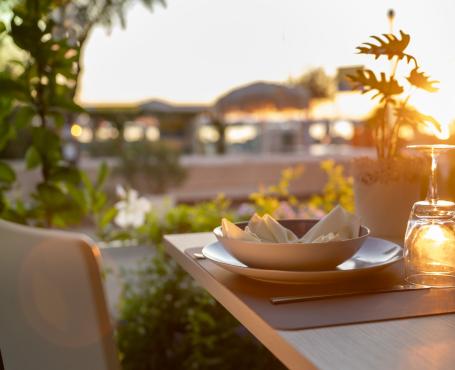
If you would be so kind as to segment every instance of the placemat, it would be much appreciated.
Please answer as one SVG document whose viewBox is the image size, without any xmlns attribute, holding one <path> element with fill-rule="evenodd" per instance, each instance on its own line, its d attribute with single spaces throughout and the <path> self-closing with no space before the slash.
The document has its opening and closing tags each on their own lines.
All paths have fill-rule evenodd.
<svg viewBox="0 0 455 370">
<path fill-rule="evenodd" d="M 256 313 L 273 328 L 281 330 L 296 330 L 359 323 L 433 315 L 455 312 L 455 289 L 430 289 L 349 296 L 275 305 L 270 302 L 270 298 L 276 296 L 312 295 L 346 291 L 358 291 L 362 289 L 383 288 L 402 282 L 402 263 L 398 262 L 383 270 L 373 274 L 360 282 L 355 281 L 345 282 L 341 285 L 289 285 L 269 283 L 258 281 L 229 272 L 207 259 L 194 259 L 194 253 L 200 253 L 203 248 L 190 248 L 185 251 L 188 257 L 200 268 L 226 287 L 233 294 Z"/>
</svg>

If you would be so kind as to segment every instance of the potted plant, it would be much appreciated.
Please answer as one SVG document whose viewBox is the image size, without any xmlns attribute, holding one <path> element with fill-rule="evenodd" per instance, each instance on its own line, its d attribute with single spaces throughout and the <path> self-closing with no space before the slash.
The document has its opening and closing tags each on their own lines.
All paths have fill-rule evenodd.
<svg viewBox="0 0 455 370">
<path fill-rule="evenodd" d="M 405 126 L 415 128 L 422 124 L 431 129 L 436 135 L 441 134 L 441 127 L 434 117 L 419 112 L 411 103 L 412 94 L 417 88 L 430 93 L 438 91 L 434 85 L 437 81 L 431 80 L 429 76 L 422 71 L 415 57 L 405 52 L 410 42 L 410 36 L 401 30 L 399 35 L 387 34 L 381 36 L 372 36 L 373 42 L 367 42 L 357 48 L 358 53 L 373 56 L 375 60 L 386 57 L 390 62 L 389 71 L 378 74 L 369 69 L 363 68 L 357 70 L 354 75 L 349 76 L 354 85 L 362 89 L 362 93 L 372 93 L 372 99 L 378 100 L 378 106 L 367 123 L 371 127 L 377 155 L 377 159 L 367 158 L 358 158 L 353 162 L 354 190 L 356 211 L 374 235 L 402 241 L 406 227 L 407 220 L 412 204 L 420 197 L 420 187 L 425 168 L 419 159 L 407 157 L 400 152 L 400 129 Z"/>
</svg>

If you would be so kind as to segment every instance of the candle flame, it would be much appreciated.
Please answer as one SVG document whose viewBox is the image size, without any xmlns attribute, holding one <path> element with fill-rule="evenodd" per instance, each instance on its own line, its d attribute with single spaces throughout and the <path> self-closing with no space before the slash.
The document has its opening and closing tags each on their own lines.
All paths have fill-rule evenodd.
<svg viewBox="0 0 455 370">
<path fill-rule="evenodd" d="M 446 233 L 443 227 L 439 225 L 430 225 L 426 228 L 425 228 L 421 236 L 421 238 L 429 240 L 440 243 L 446 241 L 447 237 Z"/>
</svg>

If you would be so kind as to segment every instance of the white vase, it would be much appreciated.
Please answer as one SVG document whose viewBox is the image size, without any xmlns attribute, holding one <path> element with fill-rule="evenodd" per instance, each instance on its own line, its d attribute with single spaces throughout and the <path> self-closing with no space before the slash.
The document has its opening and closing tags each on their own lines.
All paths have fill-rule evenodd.
<svg viewBox="0 0 455 370">
<path fill-rule="evenodd" d="M 371 236 L 375 236 L 394 241 L 399 243 L 403 243 L 408 218 L 412 207 L 415 202 L 419 200 L 420 194 L 420 183 L 402 181 L 386 183 L 377 182 L 372 184 L 366 184 L 355 179 L 354 184 L 354 193 L 356 214 L 360 217 L 363 224 L 370 228 Z"/>
</svg>

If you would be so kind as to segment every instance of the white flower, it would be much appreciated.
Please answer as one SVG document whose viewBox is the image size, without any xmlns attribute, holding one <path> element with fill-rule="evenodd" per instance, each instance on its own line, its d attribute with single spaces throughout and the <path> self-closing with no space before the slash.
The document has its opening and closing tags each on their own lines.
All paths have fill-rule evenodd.
<svg viewBox="0 0 455 370">
<path fill-rule="evenodd" d="M 116 188 L 116 193 L 119 198 L 123 199 L 127 197 L 127 193 L 124 187 L 120 185 L 117 185 Z"/>
<path fill-rule="evenodd" d="M 122 186 L 117 186 L 116 191 L 121 200 L 115 204 L 115 206 L 118 212 L 114 221 L 119 227 L 126 228 L 130 227 L 137 228 L 144 224 L 147 213 L 151 211 L 151 203 L 147 198 L 138 196 L 138 192 L 133 189 L 125 190 Z"/>
</svg>

